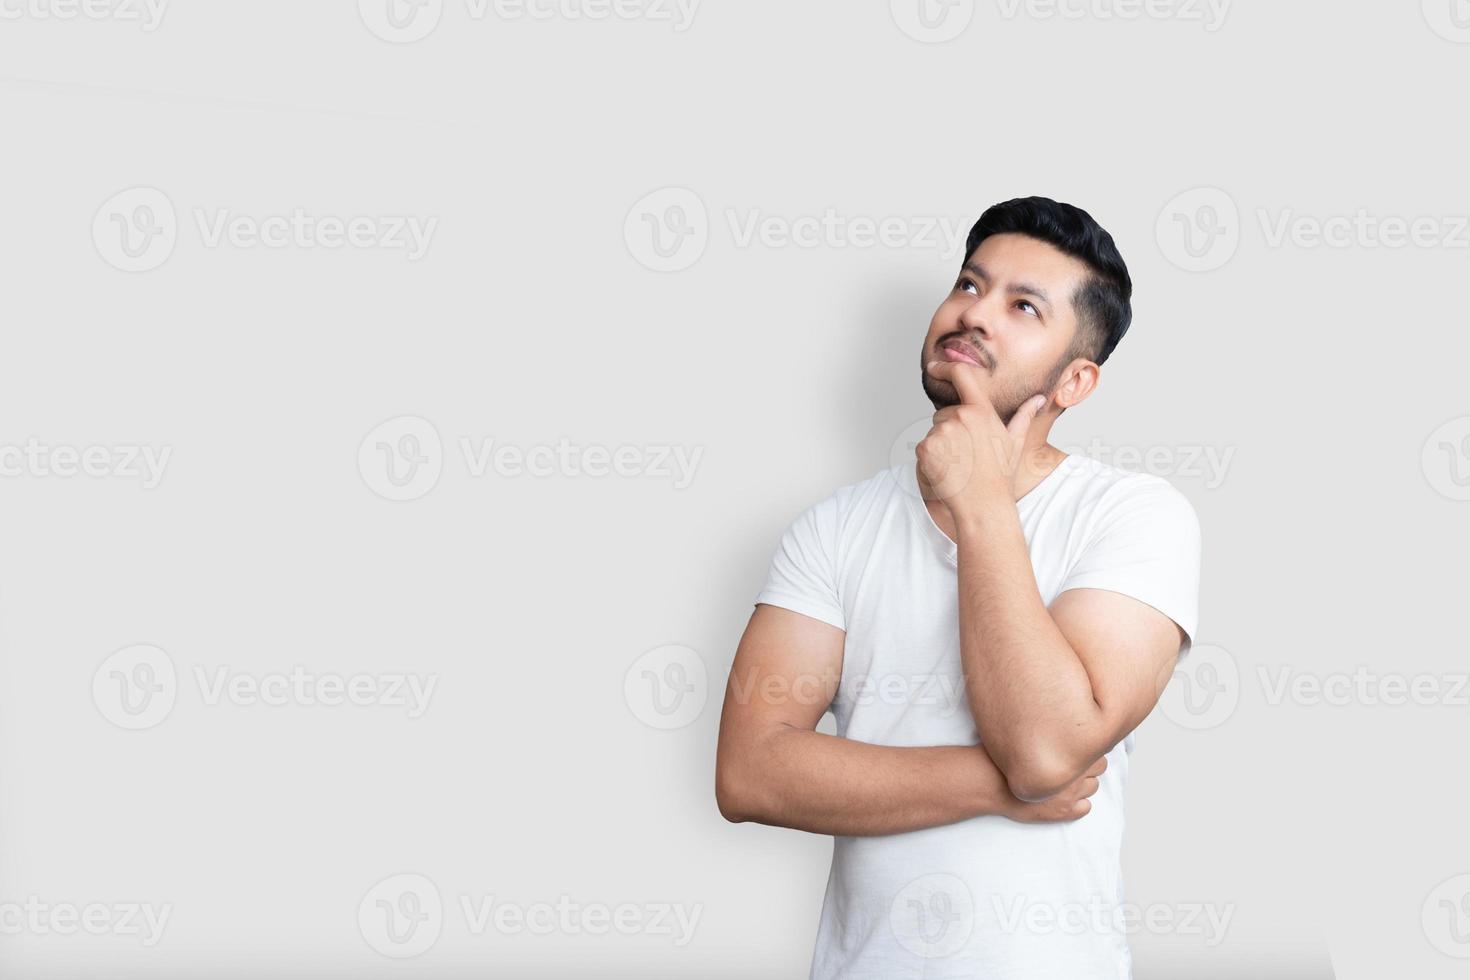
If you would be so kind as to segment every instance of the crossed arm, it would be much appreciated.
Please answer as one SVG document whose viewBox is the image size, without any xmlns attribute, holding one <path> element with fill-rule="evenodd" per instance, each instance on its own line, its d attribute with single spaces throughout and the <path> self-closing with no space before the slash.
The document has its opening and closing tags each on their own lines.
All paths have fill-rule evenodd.
<svg viewBox="0 0 1470 980">
<path fill-rule="evenodd" d="M 733 822 L 750 821 L 837 836 L 886 835 L 938 826 L 992 813 L 1025 822 L 1075 820 L 1088 812 L 1106 762 L 1098 759 L 1052 797 L 1040 802 L 1021 801 L 1010 790 L 1005 777 L 982 746 L 893 747 L 860 742 L 816 732 L 815 727 L 835 695 L 841 672 L 845 632 L 828 624 L 777 606 L 758 604 L 740 642 L 724 699 L 716 767 L 716 796 L 721 814 Z"/>
<path fill-rule="evenodd" d="M 967 694 L 982 745 L 892 748 L 818 733 L 814 729 L 838 690 L 845 633 L 834 626 L 780 607 L 758 604 L 737 649 L 722 709 L 716 768 L 716 796 L 721 814 L 733 822 L 751 821 L 836 836 L 885 835 L 939 826 L 987 814 L 1028 822 L 1070 821 L 1087 814 L 1109 751 L 1149 713 L 1168 679 L 1183 634 L 1173 621 L 1151 606 L 1118 593 L 1088 588 L 1066 591 L 1047 609 L 1042 603 L 1013 508 L 1014 536 L 1002 518 L 960 526 L 960 630 Z"/>
<path fill-rule="evenodd" d="M 960 641 L 967 696 L 981 739 L 1014 795 L 1023 800 L 1042 800 L 1058 792 L 1141 723 L 1155 705 L 1171 675 L 1185 634 L 1172 619 L 1148 604 L 1120 593 L 1086 587 L 1062 592 L 1048 609 L 1041 601 L 1016 507 L 999 505 L 973 509 L 958 518 Z"/>
</svg>

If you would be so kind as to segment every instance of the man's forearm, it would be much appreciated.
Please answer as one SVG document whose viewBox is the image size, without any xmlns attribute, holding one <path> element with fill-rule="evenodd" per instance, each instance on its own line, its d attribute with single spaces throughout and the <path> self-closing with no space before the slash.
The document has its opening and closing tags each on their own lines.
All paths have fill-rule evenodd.
<svg viewBox="0 0 1470 980">
<path fill-rule="evenodd" d="M 894 834 L 949 824 L 984 814 L 1009 814 L 1019 803 L 1008 789 L 1005 778 L 981 746 L 892 747 L 872 744 L 793 727 L 766 734 L 748 760 L 743 788 L 727 817 L 833 836 L 870 836 Z"/>
<path fill-rule="evenodd" d="M 968 700 L 984 743 L 1018 797 L 1038 798 L 1037 787 L 1055 787 L 1069 780 L 1071 770 L 1083 768 L 1092 760 L 1081 758 L 1076 747 L 1089 743 L 1100 723 L 1101 711 L 1086 669 L 1051 617 L 1040 597 L 1025 540 L 1014 505 L 997 503 L 994 507 L 977 508 L 957 519 L 959 613 L 961 652 Z"/>
</svg>

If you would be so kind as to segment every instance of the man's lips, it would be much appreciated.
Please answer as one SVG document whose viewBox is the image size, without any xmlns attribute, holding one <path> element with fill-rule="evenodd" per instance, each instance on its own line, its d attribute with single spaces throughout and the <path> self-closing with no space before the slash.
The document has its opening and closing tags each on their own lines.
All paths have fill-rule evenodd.
<svg viewBox="0 0 1470 980">
<path fill-rule="evenodd" d="M 969 345 L 959 340 L 950 340 L 942 344 L 940 350 L 947 361 L 965 361 L 981 367 L 986 366 L 978 351 Z"/>
</svg>

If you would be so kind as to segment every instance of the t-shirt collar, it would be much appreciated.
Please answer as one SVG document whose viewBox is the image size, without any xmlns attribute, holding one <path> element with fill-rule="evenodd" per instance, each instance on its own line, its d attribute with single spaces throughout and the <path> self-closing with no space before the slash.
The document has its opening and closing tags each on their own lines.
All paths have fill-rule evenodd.
<svg viewBox="0 0 1470 980">
<path fill-rule="evenodd" d="M 900 464 L 900 486 L 911 507 L 916 511 L 916 518 L 926 534 L 950 563 L 957 566 L 958 546 L 934 521 L 927 508 L 918 485 L 915 458 Z M 1050 494 L 1054 485 L 1062 479 L 1063 471 L 1069 469 L 1075 456 L 1067 453 L 1049 473 L 1017 501 L 1018 511 L 1024 513 Z"/>
</svg>

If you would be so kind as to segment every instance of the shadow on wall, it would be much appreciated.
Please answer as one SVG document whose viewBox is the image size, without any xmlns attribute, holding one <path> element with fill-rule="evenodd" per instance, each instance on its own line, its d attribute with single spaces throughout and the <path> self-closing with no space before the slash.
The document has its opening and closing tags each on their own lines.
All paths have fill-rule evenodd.
<svg viewBox="0 0 1470 980">
<path fill-rule="evenodd" d="M 850 355 L 845 360 L 845 384 L 840 387 L 842 402 L 838 416 L 844 421 L 839 430 L 831 433 L 832 445 L 840 458 L 855 461 L 854 475 L 843 482 L 854 482 L 893 464 L 893 445 L 906 428 L 934 412 L 921 386 L 921 353 L 928 326 L 946 288 L 946 277 L 936 271 L 932 274 L 896 276 L 872 283 L 867 292 L 862 321 L 854 325 Z"/>
</svg>

